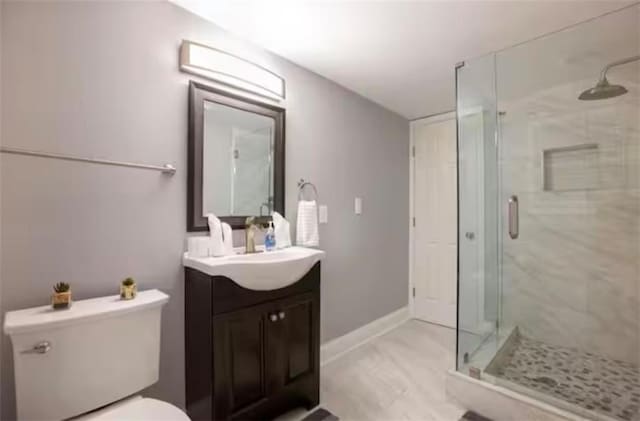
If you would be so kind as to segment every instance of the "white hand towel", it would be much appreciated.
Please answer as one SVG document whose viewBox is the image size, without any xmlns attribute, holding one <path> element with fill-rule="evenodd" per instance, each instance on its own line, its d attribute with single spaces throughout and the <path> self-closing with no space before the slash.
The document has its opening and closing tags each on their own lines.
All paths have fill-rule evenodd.
<svg viewBox="0 0 640 421">
<path fill-rule="evenodd" d="M 309 247 L 315 247 L 319 245 L 318 217 L 316 200 L 308 201 L 301 200 L 298 204 L 297 225 L 296 234 L 296 244 L 300 246 Z"/>
<path fill-rule="evenodd" d="M 272 217 L 274 228 L 274 233 L 276 244 L 276 249 L 282 249 L 291 246 L 290 225 L 288 221 L 281 215 L 277 212 L 273 212 Z"/>
<path fill-rule="evenodd" d="M 210 213 L 207 215 L 210 232 L 210 256 L 217 257 L 224 256 L 225 254 L 223 239 L 222 226 L 220 220 L 213 214 Z"/>
<path fill-rule="evenodd" d="M 223 239 L 224 251 L 225 255 L 232 255 L 235 253 L 233 247 L 233 237 L 232 230 L 231 226 L 227 223 L 221 223 L 222 229 Z"/>
</svg>

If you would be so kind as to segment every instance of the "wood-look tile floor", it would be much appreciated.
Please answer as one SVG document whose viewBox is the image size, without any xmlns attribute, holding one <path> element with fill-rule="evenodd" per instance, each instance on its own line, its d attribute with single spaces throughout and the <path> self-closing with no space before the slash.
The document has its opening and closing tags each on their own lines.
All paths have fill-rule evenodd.
<svg viewBox="0 0 640 421">
<path fill-rule="evenodd" d="M 458 421 L 466 411 L 445 398 L 445 379 L 447 370 L 453 368 L 455 363 L 455 330 L 415 320 L 410 320 L 393 330 L 344 355 L 321 368 L 321 405 L 343 420 L 419 420 Z"/>
</svg>

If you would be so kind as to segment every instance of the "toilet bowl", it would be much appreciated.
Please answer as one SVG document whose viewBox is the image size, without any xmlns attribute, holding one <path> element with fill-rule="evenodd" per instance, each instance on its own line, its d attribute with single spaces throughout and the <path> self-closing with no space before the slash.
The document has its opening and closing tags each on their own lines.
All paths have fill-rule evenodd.
<svg viewBox="0 0 640 421">
<path fill-rule="evenodd" d="M 19 420 L 60 419 L 107 420 L 163 420 L 180 421 L 189 419 L 183 411 L 169 403 L 136 395 L 159 380 L 159 367 L 162 307 L 168 302 L 169 296 L 158 290 L 141 291 L 134 300 L 121 300 L 118 295 L 77 301 L 67 310 L 53 310 L 50 305 L 9 312 L 5 315 L 4 332 L 10 336 L 13 350 L 17 415 Z"/>
</svg>

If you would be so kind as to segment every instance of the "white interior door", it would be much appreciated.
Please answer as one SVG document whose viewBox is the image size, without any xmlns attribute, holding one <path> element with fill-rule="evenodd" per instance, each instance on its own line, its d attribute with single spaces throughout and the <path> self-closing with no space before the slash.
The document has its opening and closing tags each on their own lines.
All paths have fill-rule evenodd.
<svg viewBox="0 0 640 421">
<path fill-rule="evenodd" d="M 456 123 L 455 118 L 431 123 L 413 124 L 413 136 L 415 149 L 413 195 L 415 225 L 413 235 L 413 266 L 412 271 L 413 313 L 414 317 L 427 321 L 451 327 L 456 327 L 457 249 L 457 212 Z"/>
</svg>

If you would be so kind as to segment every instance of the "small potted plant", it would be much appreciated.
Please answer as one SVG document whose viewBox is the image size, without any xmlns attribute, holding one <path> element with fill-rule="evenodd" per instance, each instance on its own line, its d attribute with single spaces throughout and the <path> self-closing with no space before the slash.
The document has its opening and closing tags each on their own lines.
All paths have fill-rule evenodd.
<svg viewBox="0 0 640 421">
<path fill-rule="evenodd" d="M 70 286 L 68 283 L 60 282 L 53 286 L 54 293 L 51 297 L 53 309 L 65 309 L 70 307 L 72 302 L 72 296 Z"/>
<path fill-rule="evenodd" d="M 130 300 L 135 298 L 137 293 L 137 288 L 134 278 L 129 277 L 122 281 L 120 288 L 120 295 L 121 299 L 126 300 Z"/>
</svg>

